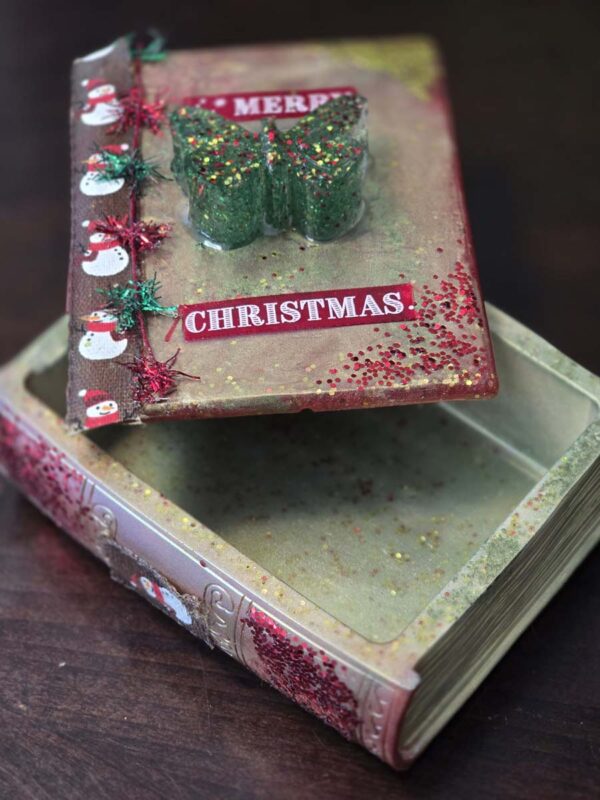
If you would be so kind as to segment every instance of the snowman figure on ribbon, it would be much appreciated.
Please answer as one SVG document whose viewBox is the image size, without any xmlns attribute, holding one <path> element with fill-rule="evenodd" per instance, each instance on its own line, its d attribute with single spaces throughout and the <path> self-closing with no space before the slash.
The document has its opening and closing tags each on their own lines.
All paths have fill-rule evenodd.
<svg viewBox="0 0 600 800">
<path fill-rule="evenodd" d="M 86 170 L 80 182 L 80 191 L 87 196 L 99 196 L 111 194 L 119 190 L 125 185 L 125 178 L 101 179 L 100 173 L 107 168 L 107 163 L 103 158 L 101 152 L 95 152 L 85 162 Z M 103 150 L 117 155 L 123 153 L 129 149 L 127 142 L 122 144 L 113 144 L 104 146 Z"/>
<path fill-rule="evenodd" d="M 144 592 L 150 598 L 163 607 L 169 612 L 175 615 L 176 619 L 183 625 L 190 625 L 193 621 L 190 613 L 183 603 L 173 592 L 144 576 L 134 575 L 130 579 L 131 586 Z"/>
<path fill-rule="evenodd" d="M 117 237 L 97 231 L 97 221 L 86 220 L 81 224 L 89 232 L 89 245 L 82 258 L 81 265 L 84 272 L 89 275 L 98 277 L 111 276 L 119 273 L 127 267 L 129 262 L 129 256 L 126 250 L 120 245 Z"/>
<path fill-rule="evenodd" d="M 78 348 L 80 355 L 89 360 L 105 360 L 117 358 L 124 352 L 128 344 L 127 338 L 117 334 L 118 319 L 115 315 L 103 310 L 97 310 L 80 318 L 85 322 L 86 332 L 80 340 Z"/>
<path fill-rule="evenodd" d="M 87 90 L 87 100 L 81 114 L 81 120 L 85 125 L 96 126 L 114 123 L 120 117 L 121 109 L 117 99 L 115 86 L 101 79 L 92 78 L 81 81 L 81 85 Z"/>
<path fill-rule="evenodd" d="M 78 394 L 82 398 L 86 408 L 86 413 L 84 425 L 86 429 L 92 429 L 102 426 L 116 423 L 120 421 L 120 415 L 118 404 L 112 399 L 108 393 L 102 390 L 92 389 L 82 389 Z"/>
</svg>

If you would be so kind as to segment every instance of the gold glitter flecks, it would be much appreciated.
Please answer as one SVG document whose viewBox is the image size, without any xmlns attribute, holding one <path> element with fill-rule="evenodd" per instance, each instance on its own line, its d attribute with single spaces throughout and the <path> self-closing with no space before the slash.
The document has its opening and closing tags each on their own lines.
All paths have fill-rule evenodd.
<svg viewBox="0 0 600 800">
<path fill-rule="evenodd" d="M 324 46 L 328 53 L 334 57 L 348 61 L 361 68 L 386 73 L 400 80 L 412 94 L 420 100 L 427 101 L 431 98 L 431 90 L 439 76 L 440 70 L 434 45 L 430 40 L 424 37 L 408 37 L 400 39 L 394 38 L 350 42 L 345 41 L 335 44 Z"/>
<path fill-rule="evenodd" d="M 438 549 L 440 542 L 440 535 L 438 530 L 431 530 L 419 536 L 419 543 L 424 547 L 432 551 Z"/>
</svg>

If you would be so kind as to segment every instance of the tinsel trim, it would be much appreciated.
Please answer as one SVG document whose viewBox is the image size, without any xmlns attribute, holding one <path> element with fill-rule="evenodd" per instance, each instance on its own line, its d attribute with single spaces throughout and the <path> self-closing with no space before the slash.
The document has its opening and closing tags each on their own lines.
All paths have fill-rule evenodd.
<svg viewBox="0 0 600 800">
<path fill-rule="evenodd" d="M 164 306 L 159 301 L 158 293 L 160 286 L 155 274 L 153 278 L 146 280 L 128 280 L 125 285 L 115 285 L 107 289 L 96 290 L 107 298 L 107 307 L 118 318 L 117 331 L 121 333 L 136 327 L 139 312 L 161 314 L 167 316 L 177 316 L 177 306 Z"/>
<path fill-rule="evenodd" d="M 138 194 L 143 183 L 149 180 L 155 181 L 167 179 L 152 162 L 142 158 L 139 148 L 134 149 L 133 153 L 114 153 L 106 148 L 100 148 L 99 152 L 104 168 L 96 173 L 96 181 L 111 181 L 123 178 L 130 187 L 134 193 Z"/>
<path fill-rule="evenodd" d="M 119 362 L 132 372 L 134 384 L 132 393 L 134 400 L 142 405 L 159 402 L 173 392 L 177 386 L 178 379 L 182 377 L 193 380 L 199 380 L 198 377 L 176 370 L 173 366 L 179 354 L 179 348 L 170 358 L 163 362 L 157 360 L 152 351 L 146 351 L 139 356 L 135 356 L 132 362 Z"/>
<path fill-rule="evenodd" d="M 94 230 L 107 235 L 117 240 L 120 245 L 135 248 L 138 253 L 151 252 L 157 248 L 171 232 L 172 226 L 168 224 L 134 220 L 130 221 L 129 216 L 117 217 L 113 215 L 106 215 L 103 220 L 99 220 L 93 223 Z"/>
<path fill-rule="evenodd" d="M 119 98 L 120 111 L 118 120 L 107 130 L 109 134 L 123 133 L 136 126 L 148 128 L 155 135 L 161 133 L 161 125 L 166 121 L 165 110 L 165 102 L 160 98 L 151 103 L 144 100 L 142 90 L 138 87 L 133 87 L 129 93 Z"/>
<path fill-rule="evenodd" d="M 166 39 L 160 32 L 155 29 L 149 29 L 146 35 L 141 35 L 132 33 L 127 37 L 129 44 L 132 59 L 147 63 L 158 62 L 162 61 L 166 59 Z"/>
</svg>

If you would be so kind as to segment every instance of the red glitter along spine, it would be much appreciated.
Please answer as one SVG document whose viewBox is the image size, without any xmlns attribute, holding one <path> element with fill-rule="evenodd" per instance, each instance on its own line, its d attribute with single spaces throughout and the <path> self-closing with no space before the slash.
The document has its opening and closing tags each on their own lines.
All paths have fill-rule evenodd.
<svg viewBox="0 0 600 800">
<path fill-rule="evenodd" d="M 209 645 L 219 647 L 239 661 L 276 689 L 350 740 L 358 743 L 383 760 L 398 768 L 396 736 L 413 690 L 383 681 L 359 665 L 348 662 L 334 649 L 311 641 L 310 635 L 296 632 L 273 610 L 266 611 L 248 594 L 238 592 L 223 578 L 219 569 L 200 557 L 197 584 L 193 596 L 177 590 L 177 570 L 167 576 L 158 572 L 126 546 L 139 530 L 140 521 L 136 509 L 123 502 L 113 490 L 64 453 L 39 429 L 8 406 L 0 404 L 0 469 L 43 513 L 108 565 L 114 579 L 132 589 Z M 171 563 L 174 559 L 167 538 L 160 537 L 160 562 Z M 131 574 L 151 572 L 152 580 L 131 582 Z M 157 532 L 150 526 L 143 534 L 151 538 Z M 128 563 L 124 573 L 118 566 L 119 559 Z M 224 614 L 224 601 L 230 610 Z"/>
</svg>

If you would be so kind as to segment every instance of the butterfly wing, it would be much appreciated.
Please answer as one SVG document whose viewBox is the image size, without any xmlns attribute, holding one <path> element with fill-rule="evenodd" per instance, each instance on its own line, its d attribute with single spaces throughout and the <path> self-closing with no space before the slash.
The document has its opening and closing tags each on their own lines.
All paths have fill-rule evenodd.
<svg viewBox="0 0 600 800">
<path fill-rule="evenodd" d="M 322 105 L 302 119 L 284 135 L 289 169 L 290 213 L 293 225 L 310 240 L 325 241 L 342 236 L 359 221 L 363 208 L 362 188 L 368 155 L 366 127 L 367 100 L 359 95 L 343 95 Z"/>
<path fill-rule="evenodd" d="M 203 239 L 223 249 L 230 249 L 241 246 L 251 241 L 263 232 L 265 196 L 265 182 L 260 137 L 214 112 L 200 108 L 183 106 L 171 114 L 174 155 L 172 170 L 190 201 L 190 220 Z"/>
</svg>

